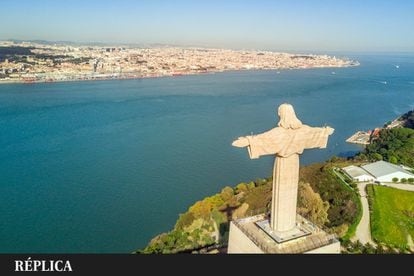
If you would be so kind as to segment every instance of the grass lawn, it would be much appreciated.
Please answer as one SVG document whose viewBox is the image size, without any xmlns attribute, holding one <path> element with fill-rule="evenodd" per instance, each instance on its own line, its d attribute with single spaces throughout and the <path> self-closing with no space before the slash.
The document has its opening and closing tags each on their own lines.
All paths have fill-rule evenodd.
<svg viewBox="0 0 414 276">
<path fill-rule="evenodd" d="M 368 185 L 368 190 L 371 213 L 371 230 L 372 236 L 375 241 L 380 242 L 402 248 L 407 248 L 408 235 L 411 235 L 412 239 L 414 239 L 414 192 L 412 192 L 386 187 L 374 185 Z"/>
</svg>

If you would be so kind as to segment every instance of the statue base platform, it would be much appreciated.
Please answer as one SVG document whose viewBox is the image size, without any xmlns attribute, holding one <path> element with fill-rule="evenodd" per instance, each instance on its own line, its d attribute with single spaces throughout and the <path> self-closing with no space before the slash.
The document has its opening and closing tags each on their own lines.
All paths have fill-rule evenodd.
<svg viewBox="0 0 414 276">
<path fill-rule="evenodd" d="M 278 243 L 282 243 L 309 235 L 312 233 L 307 227 L 305 227 L 301 224 L 297 224 L 296 227 L 291 230 L 287 231 L 280 232 L 272 230 L 268 219 L 264 219 L 266 220 L 261 220 L 254 223 L 261 229 L 269 236 Z"/>
<path fill-rule="evenodd" d="M 237 253 L 280 254 L 292 254 L 311 253 L 336 254 L 340 253 L 340 244 L 334 235 L 327 233 L 301 216 L 297 215 L 297 224 L 295 228 L 290 231 L 282 232 L 276 232 L 271 229 L 269 223 L 264 214 L 236 220 L 230 223 L 230 228 L 228 250 L 229 254 Z"/>
</svg>

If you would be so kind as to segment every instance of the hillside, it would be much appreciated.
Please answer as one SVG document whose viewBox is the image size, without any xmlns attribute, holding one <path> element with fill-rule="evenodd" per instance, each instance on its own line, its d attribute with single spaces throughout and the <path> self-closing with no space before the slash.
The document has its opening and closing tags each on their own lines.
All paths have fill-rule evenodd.
<svg viewBox="0 0 414 276">
<path fill-rule="evenodd" d="M 226 187 L 219 193 L 195 203 L 185 213 L 180 215 L 172 231 L 155 236 L 144 249 L 138 250 L 134 253 L 174 253 L 198 251 L 202 248 L 209 246 L 225 247 L 228 238 L 229 224 L 231 220 L 269 211 L 271 197 L 272 179 L 261 179 L 248 183 L 241 183 L 234 187 Z M 341 238 L 345 235 L 358 216 L 358 199 L 353 191 L 339 181 L 332 173 L 332 166 L 345 162 L 350 162 L 343 159 L 335 158 L 330 161 L 301 168 L 298 198 L 298 212 L 305 217 L 328 231 L 337 233 Z"/>
</svg>

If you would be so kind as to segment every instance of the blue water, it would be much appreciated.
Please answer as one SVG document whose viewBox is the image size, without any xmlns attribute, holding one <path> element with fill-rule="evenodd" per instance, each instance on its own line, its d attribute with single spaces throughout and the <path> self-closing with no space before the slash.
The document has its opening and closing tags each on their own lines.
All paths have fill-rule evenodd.
<svg viewBox="0 0 414 276">
<path fill-rule="evenodd" d="M 146 245 L 150 238 L 161 232 L 171 229 L 179 214 L 196 201 L 219 191 L 225 186 L 269 176 L 271 172 L 273 159 L 269 157 L 250 161 L 245 150 L 231 147 L 231 141 L 239 136 L 262 132 L 274 126 L 277 122 L 276 107 L 283 102 L 291 102 L 304 123 L 316 126 L 329 125 L 336 129 L 326 150 L 309 150 L 301 156 L 302 165 L 325 160 L 334 154 L 346 156 L 358 150 L 358 146 L 347 144 L 343 141 L 357 130 L 379 126 L 414 107 L 414 55 L 396 54 L 350 56 L 362 62 L 360 67 L 337 69 L 285 70 L 278 74 L 274 71 L 255 71 L 233 72 L 195 76 L 136 80 L 0 85 L 0 252 L 81 253 L 130 252 Z"/>
</svg>

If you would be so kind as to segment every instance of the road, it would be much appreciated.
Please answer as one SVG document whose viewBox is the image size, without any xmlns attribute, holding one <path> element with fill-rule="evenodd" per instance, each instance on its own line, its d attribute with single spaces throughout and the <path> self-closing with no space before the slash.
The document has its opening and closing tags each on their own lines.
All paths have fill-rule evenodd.
<svg viewBox="0 0 414 276">
<path fill-rule="evenodd" d="M 370 219 L 369 206 L 367 198 L 366 190 L 365 189 L 367 184 L 371 184 L 369 183 L 358 183 L 358 188 L 362 205 L 362 217 L 356 229 L 356 231 L 355 236 L 350 240 L 354 241 L 358 240 L 363 244 L 369 243 L 375 246 L 375 242 L 372 240 L 370 228 Z"/>
</svg>

